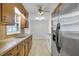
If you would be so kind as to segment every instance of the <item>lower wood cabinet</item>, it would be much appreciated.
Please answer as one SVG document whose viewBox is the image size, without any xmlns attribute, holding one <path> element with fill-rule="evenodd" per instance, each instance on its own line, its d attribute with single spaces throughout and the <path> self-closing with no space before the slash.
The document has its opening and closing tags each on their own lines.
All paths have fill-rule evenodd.
<svg viewBox="0 0 79 59">
<path fill-rule="evenodd" d="M 16 55 L 20 56 L 24 56 L 24 41 L 22 42 L 16 47 L 18 47 L 17 51 L 18 49 L 18 54 Z M 28 48 L 28 47 L 27 46 L 27 48 Z"/>
<path fill-rule="evenodd" d="M 32 46 L 32 37 L 29 37 L 29 52 Z"/>
<path fill-rule="evenodd" d="M 24 46 L 25 50 L 24 53 L 25 51 L 25 55 L 26 57 L 29 53 L 29 44 L 28 40 L 25 40 L 24 44 L 25 42 Z"/>
<path fill-rule="evenodd" d="M 23 41 L 21 42 L 16 46 L 11 49 L 6 53 L 2 56 L 28 56 L 29 53 L 32 46 L 32 36 L 31 36 L 29 37 Z"/>
<path fill-rule="evenodd" d="M 25 40 L 25 55 L 26 57 L 29 53 L 32 46 L 32 36 L 31 36 L 27 39 L 29 40 Z"/>
<path fill-rule="evenodd" d="M 13 48 L 3 55 L 6 56 L 16 56 L 17 54 L 17 46 Z"/>
</svg>

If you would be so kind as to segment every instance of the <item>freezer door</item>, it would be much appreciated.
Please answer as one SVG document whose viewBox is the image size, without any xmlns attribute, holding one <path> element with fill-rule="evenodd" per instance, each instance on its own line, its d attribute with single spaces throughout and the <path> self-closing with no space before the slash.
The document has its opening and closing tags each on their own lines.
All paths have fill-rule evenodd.
<svg viewBox="0 0 79 59">
<path fill-rule="evenodd" d="M 61 33 L 60 36 L 63 41 L 62 46 L 60 51 L 60 55 L 63 56 L 79 56 L 79 32 L 75 32 L 74 30 L 74 32 L 70 31 L 66 32 L 68 31 L 62 31 L 62 35 Z"/>
</svg>

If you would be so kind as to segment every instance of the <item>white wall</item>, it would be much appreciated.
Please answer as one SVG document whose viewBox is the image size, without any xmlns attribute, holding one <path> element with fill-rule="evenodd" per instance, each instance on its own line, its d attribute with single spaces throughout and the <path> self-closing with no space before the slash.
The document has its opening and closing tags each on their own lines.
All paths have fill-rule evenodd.
<svg viewBox="0 0 79 59">
<path fill-rule="evenodd" d="M 39 39 L 43 38 L 41 39 L 45 39 L 48 38 L 49 28 L 50 16 L 51 15 L 47 13 L 42 17 L 45 17 L 45 19 L 41 21 L 36 20 L 35 17 L 39 17 L 35 14 L 31 14 L 29 15 L 30 25 L 30 30 L 33 35 L 33 38 Z"/>
</svg>

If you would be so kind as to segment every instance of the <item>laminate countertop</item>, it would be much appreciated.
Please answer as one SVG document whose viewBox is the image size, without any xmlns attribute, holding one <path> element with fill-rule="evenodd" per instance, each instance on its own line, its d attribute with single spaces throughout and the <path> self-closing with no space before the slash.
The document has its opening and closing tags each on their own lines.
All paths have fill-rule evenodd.
<svg viewBox="0 0 79 59">
<path fill-rule="evenodd" d="M 0 56 L 3 55 L 11 49 L 17 45 L 24 40 L 31 36 L 31 34 L 26 34 L 28 35 L 23 36 L 25 37 L 19 38 L 14 37 L 16 38 L 10 38 L 6 39 L 9 40 L 5 43 L 1 45 L 3 46 L 0 47 Z"/>
</svg>

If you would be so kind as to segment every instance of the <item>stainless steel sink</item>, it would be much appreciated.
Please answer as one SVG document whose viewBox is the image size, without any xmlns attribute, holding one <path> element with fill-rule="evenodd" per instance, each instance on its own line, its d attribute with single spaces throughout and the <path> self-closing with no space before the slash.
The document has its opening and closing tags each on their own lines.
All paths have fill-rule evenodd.
<svg viewBox="0 0 79 59">
<path fill-rule="evenodd" d="M 17 35 L 16 38 L 22 38 L 26 37 L 26 35 Z"/>
<path fill-rule="evenodd" d="M 26 36 L 16 36 L 16 38 L 24 38 Z"/>
</svg>

